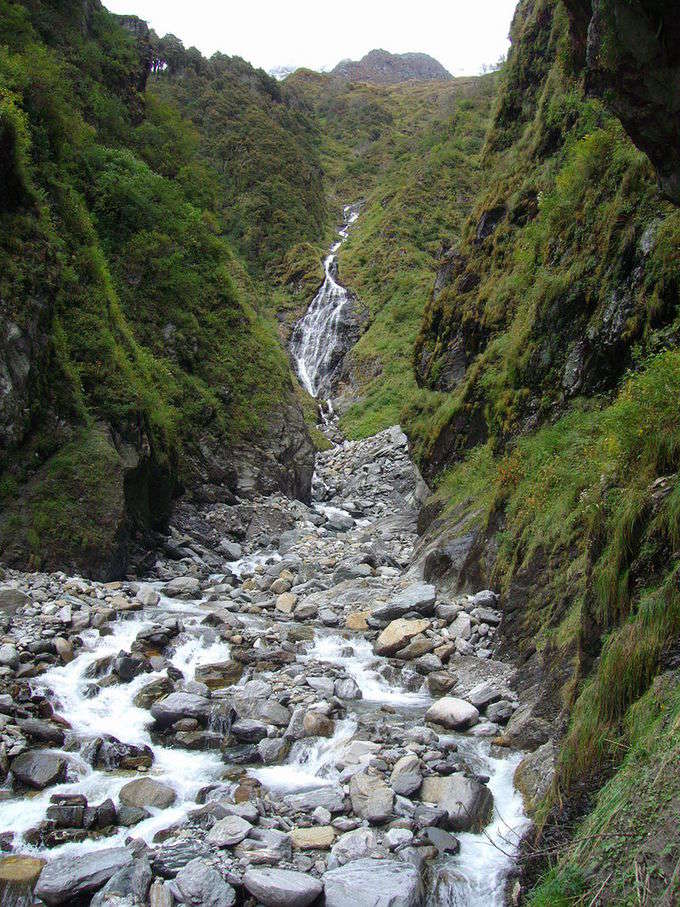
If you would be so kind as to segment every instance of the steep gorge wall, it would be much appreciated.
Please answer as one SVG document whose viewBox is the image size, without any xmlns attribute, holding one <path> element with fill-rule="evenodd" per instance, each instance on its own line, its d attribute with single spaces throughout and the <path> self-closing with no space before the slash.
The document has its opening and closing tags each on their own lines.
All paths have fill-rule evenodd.
<svg viewBox="0 0 680 907">
<path fill-rule="evenodd" d="M 422 512 L 420 554 L 426 576 L 458 590 L 490 583 L 502 591 L 504 655 L 515 659 L 528 707 L 508 729 L 508 741 L 538 752 L 532 770 L 521 777 L 537 820 L 535 835 L 526 844 L 521 898 L 534 905 L 602 902 L 676 904 L 678 837 L 672 818 L 680 793 L 678 773 L 664 770 L 678 745 L 677 635 L 680 622 L 678 559 L 680 480 L 680 419 L 675 402 L 680 391 L 680 212 L 673 206 L 679 71 L 670 4 L 521 0 L 513 24 L 513 45 L 486 146 L 484 184 L 459 242 L 444 254 L 417 343 L 413 364 L 424 395 L 420 410 L 406 414 L 411 438 L 437 491 Z M 556 865 L 531 892 L 551 863 Z"/>
<path fill-rule="evenodd" d="M 314 453 L 285 356 L 254 282 L 225 236 L 224 210 L 216 203 L 218 175 L 201 153 L 199 132 L 173 105 L 143 94 L 156 40 L 141 21 L 127 16 L 121 22 L 93 0 L 87 4 L 11 3 L 2 7 L 0 30 L 9 43 L 0 50 L 0 139 L 3 172 L 0 239 L 0 558 L 15 566 L 70 570 L 107 578 L 123 575 L 135 538 L 165 527 L 174 498 L 181 492 L 211 500 L 276 489 L 305 498 L 309 494 Z M 258 105 L 259 76 L 253 72 L 250 105 Z M 288 134 L 283 127 L 279 139 L 284 147 Z"/>
</svg>

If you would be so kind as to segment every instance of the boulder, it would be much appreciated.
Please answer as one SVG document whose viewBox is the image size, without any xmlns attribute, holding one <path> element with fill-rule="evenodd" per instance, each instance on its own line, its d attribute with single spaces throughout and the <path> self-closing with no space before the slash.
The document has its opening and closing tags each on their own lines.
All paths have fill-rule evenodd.
<svg viewBox="0 0 680 907">
<path fill-rule="evenodd" d="M 69 903 L 81 896 L 90 894 L 98 890 L 117 872 L 132 862 L 133 856 L 126 847 L 115 847 L 84 853 L 69 854 L 50 861 L 42 870 L 34 893 L 49 906 Z"/>
<path fill-rule="evenodd" d="M 378 859 L 370 859 L 355 860 L 325 873 L 323 877 L 325 896 L 325 907 L 419 907 L 424 902 L 420 874 L 417 868 L 409 863 L 398 860 Z"/>
<path fill-rule="evenodd" d="M 27 605 L 31 604 L 31 599 L 27 594 L 17 589 L 9 587 L 4 587 L 0 589 L 0 610 L 10 615 L 14 614 L 18 609 Z"/>
<path fill-rule="evenodd" d="M 454 730 L 463 730 L 469 728 L 479 720 L 479 711 L 470 702 L 454 697 L 445 697 L 432 704 L 426 714 L 426 720 L 433 722 Z"/>
<path fill-rule="evenodd" d="M 219 689 L 238 683 L 243 673 L 243 667 L 241 663 L 233 660 L 215 664 L 197 665 L 195 672 L 195 680 L 206 685 L 210 690 Z"/>
<path fill-rule="evenodd" d="M 245 874 L 243 882 L 246 889 L 258 902 L 266 907 L 307 907 L 319 897 L 323 889 L 321 882 L 308 874 L 289 870 L 269 868 L 271 869 L 249 869 Z"/>
<path fill-rule="evenodd" d="M 236 895 L 234 889 L 224 881 L 220 874 L 203 859 L 197 858 L 190 862 L 180 870 L 175 879 L 171 881 L 168 887 L 175 900 L 181 904 L 196 905 L 203 907 L 233 907 L 236 901 Z"/>
<path fill-rule="evenodd" d="M 171 693 L 173 689 L 173 685 L 169 678 L 163 677 L 144 685 L 135 696 L 133 702 L 135 706 L 148 710 L 155 702 Z"/>
<path fill-rule="evenodd" d="M 160 728 L 165 728 L 184 718 L 193 718 L 199 721 L 207 721 L 210 715 L 211 709 L 210 701 L 205 697 L 197 694 L 185 692 L 174 692 L 152 704 L 151 714 Z"/>
<path fill-rule="evenodd" d="M 333 845 L 328 862 L 329 869 L 338 867 L 352 861 L 380 854 L 380 850 L 375 832 L 368 828 L 357 828 L 343 834 Z"/>
<path fill-rule="evenodd" d="M 158 604 L 160 600 L 160 594 L 149 585 L 142 585 L 138 590 L 136 594 L 136 599 L 145 607 L 152 607 Z"/>
<path fill-rule="evenodd" d="M 387 656 L 395 654 L 407 644 L 410 640 L 430 627 L 430 621 L 426 619 L 409 620 L 405 619 L 398 619 L 392 621 L 380 634 L 375 643 L 374 649 L 377 655 Z"/>
<path fill-rule="evenodd" d="M 67 759 L 62 755 L 45 750 L 35 750 L 22 753 L 12 760 L 10 767 L 16 779 L 21 783 L 29 787 L 40 790 L 64 780 L 67 766 Z"/>
<path fill-rule="evenodd" d="M 14 670 L 19 667 L 19 656 L 17 650 L 13 644 L 4 644 L 0 646 L 0 666 L 8 667 Z"/>
<path fill-rule="evenodd" d="M 276 609 L 283 614 L 290 615 L 294 609 L 298 598 L 292 592 L 285 591 L 278 595 L 275 605 Z"/>
<path fill-rule="evenodd" d="M 362 698 L 362 694 L 361 690 L 356 682 L 353 678 L 348 677 L 343 679 L 336 680 L 334 686 L 334 695 L 340 699 L 347 700 L 357 700 Z"/>
<path fill-rule="evenodd" d="M 283 861 L 290 861 L 292 853 L 291 840 L 290 835 L 274 829 L 253 828 L 245 839 L 237 845 L 234 852 L 237 857 L 248 863 L 276 865 Z"/>
<path fill-rule="evenodd" d="M 123 907 L 124 903 L 145 904 L 152 879 L 152 872 L 148 860 L 142 857 L 125 866 L 113 875 L 101 891 L 96 894 L 89 907 Z"/>
<path fill-rule="evenodd" d="M 303 721 L 303 729 L 306 737 L 319 737 L 332 738 L 334 731 L 334 720 L 314 710 L 309 710 L 305 715 Z"/>
<path fill-rule="evenodd" d="M 363 773 L 359 773 L 352 776 L 350 783 L 350 796 L 353 810 L 357 815 L 373 824 L 378 824 L 386 821 L 391 817 L 394 800 L 394 792 L 381 778 Z"/>
<path fill-rule="evenodd" d="M 491 819 L 493 807 L 493 796 L 486 786 L 466 776 L 460 771 L 445 777 L 432 776 L 424 779 L 419 794 L 421 801 L 433 804 L 446 810 L 448 819 L 447 825 L 450 831 L 469 831 L 480 832 Z"/>
<path fill-rule="evenodd" d="M 151 778 L 141 778 L 129 782 L 121 788 L 119 795 L 120 801 L 124 806 L 144 809 L 150 807 L 165 809 L 172 805 L 176 799 L 176 792 L 170 786 L 157 781 Z"/>
<path fill-rule="evenodd" d="M 197 599 L 200 595 L 200 581 L 194 577 L 187 576 L 176 578 L 167 583 L 162 589 L 162 593 L 169 598 L 190 599 Z"/>
<path fill-rule="evenodd" d="M 208 842 L 218 847 L 231 847 L 241 842 L 247 835 L 252 827 L 251 823 L 237 815 L 231 815 L 217 821 L 211 829 L 207 837 Z"/>
<path fill-rule="evenodd" d="M 392 788 L 396 794 L 407 797 L 414 793 L 419 789 L 422 782 L 422 776 L 420 759 L 413 752 L 400 758 L 395 764 L 391 773 L 390 782 Z"/>
<path fill-rule="evenodd" d="M 344 794 L 342 788 L 338 785 L 329 785 L 306 791 L 287 795 L 284 799 L 287 806 L 294 812 L 308 812 L 321 805 L 333 814 L 344 811 Z"/>
<path fill-rule="evenodd" d="M 231 725 L 231 734 L 240 741 L 248 743 L 257 743 L 266 738 L 268 726 L 264 722 L 253 719 L 239 719 Z"/>
<path fill-rule="evenodd" d="M 436 599 L 436 590 L 433 585 L 418 583 L 409 587 L 394 597 L 387 603 L 373 610 L 371 615 L 374 620 L 388 622 L 400 618 L 412 612 L 426 616 L 434 614 L 434 607 Z"/>
</svg>

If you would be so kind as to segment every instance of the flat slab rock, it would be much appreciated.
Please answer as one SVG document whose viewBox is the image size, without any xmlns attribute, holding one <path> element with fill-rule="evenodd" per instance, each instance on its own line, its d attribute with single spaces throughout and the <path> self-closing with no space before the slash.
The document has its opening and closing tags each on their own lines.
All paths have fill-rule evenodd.
<svg viewBox="0 0 680 907">
<path fill-rule="evenodd" d="M 319 896 L 323 889 L 321 882 L 308 874 L 293 871 L 271 868 L 249 869 L 244 876 L 244 883 L 246 890 L 258 900 L 265 907 L 306 907 L 314 902 Z"/>
<path fill-rule="evenodd" d="M 61 755 L 44 750 L 37 750 L 24 752 L 15 758 L 11 764 L 11 770 L 17 779 L 22 783 L 37 790 L 41 790 L 48 786 L 62 781 L 66 774 L 67 760 Z"/>
<path fill-rule="evenodd" d="M 49 906 L 68 903 L 79 896 L 95 892 L 100 888 L 118 871 L 132 862 L 132 854 L 124 847 L 116 847 L 87 853 L 69 854 L 50 861 L 43 869 L 36 885 L 35 894 Z"/>
<path fill-rule="evenodd" d="M 419 907 L 423 902 L 423 895 L 420 873 L 416 867 L 407 862 L 369 858 L 356 860 L 325 873 L 323 877 L 326 907 Z"/>
</svg>

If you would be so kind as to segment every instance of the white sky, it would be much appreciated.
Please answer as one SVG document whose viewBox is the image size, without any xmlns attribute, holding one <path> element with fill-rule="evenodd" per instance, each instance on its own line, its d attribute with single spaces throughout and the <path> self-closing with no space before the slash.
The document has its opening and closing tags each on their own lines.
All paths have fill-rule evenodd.
<svg viewBox="0 0 680 907">
<path fill-rule="evenodd" d="M 508 47 L 507 34 L 517 0 L 345 0 L 332 4 L 317 0 L 173 0 L 104 0 L 106 7 L 115 13 L 133 13 L 146 20 L 160 36 L 170 32 L 178 36 L 187 48 L 195 44 L 207 57 L 216 51 L 243 57 L 254 65 L 268 70 L 279 65 L 305 66 L 316 69 L 333 66 L 343 58 L 358 59 L 371 49 L 379 47 L 395 53 L 411 51 L 428 53 L 437 59 L 453 74 L 475 74 L 486 64 L 495 63 Z"/>
</svg>

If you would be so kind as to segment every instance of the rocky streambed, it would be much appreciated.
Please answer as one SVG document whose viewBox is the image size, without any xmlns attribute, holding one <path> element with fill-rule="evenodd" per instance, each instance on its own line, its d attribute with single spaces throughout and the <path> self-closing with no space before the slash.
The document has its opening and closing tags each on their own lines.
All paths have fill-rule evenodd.
<svg viewBox="0 0 680 907">
<path fill-rule="evenodd" d="M 418 508 L 425 490 L 400 429 L 394 428 L 363 442 L 342 444 L 318 456 L 312 506 L 276 497 L 232 505 L 182 506 L 152 575 L 144 581 L 102 584 L 63 575 L 5 573 L 0 592 L 3 625 L 0 652 L 0 848 L 1 904 L 170 905 L 174 904 L 355 905 L 501 905 L 516 843 L 527 822 L 512 778 L 521 755 L 503 746 L 518 706 L 511 667 L 494 659 L 494 639 L 501 616 L 491 591 L 453 598 L 424 583 L 413 558 Z"/>
</svg>

